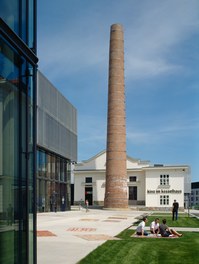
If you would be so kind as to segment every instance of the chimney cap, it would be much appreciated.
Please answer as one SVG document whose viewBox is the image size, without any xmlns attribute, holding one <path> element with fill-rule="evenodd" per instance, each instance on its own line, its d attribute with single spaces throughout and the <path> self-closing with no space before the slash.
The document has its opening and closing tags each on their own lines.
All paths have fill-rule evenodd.
<svg viewBox="0 0 199 264">
<path fill-rule="evenodd" d="M 122 24 L 116 23 L 117 24 L 112 24 L 111 26 L 111 30 L 123 30 L 123 28 Z"/>
</svg>

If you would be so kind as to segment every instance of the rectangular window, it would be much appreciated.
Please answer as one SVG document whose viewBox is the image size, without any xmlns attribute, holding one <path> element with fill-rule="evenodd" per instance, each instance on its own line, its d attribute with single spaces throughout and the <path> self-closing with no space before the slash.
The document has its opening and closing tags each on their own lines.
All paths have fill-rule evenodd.
<svg viewBox="0 0 199 264">
<path fill-rule="evenodd" d="M 56 159 L 56 168 L 55 179 L 59 181 L 60 181 L 60 159 L 58 156 Z"/>
<path fill-rule="evenodd" d="M 51 156 L 52 155 L 47 154 L 46 156 L 47 160 L 47 178 L 50 178 L 52 170 Z"/>
<path fill-rule="evenodd" d="M 92 177 L 86 177 L 85 180 L 86 183 L 92 183 Z"/>
<path fill-rule="evenodd" d="M 60 174 L 61 178 L 60 176 L 60 181 L 64 181 L 64 164 L 65 166 L 64 161 L 62 158 L 60 161 Z"/>
<path fill-rule="evenodd" d="M 45 152 L 41 151 L 38 151 L 37 154 L 37 161 L 38 171 L 38 175 L 41 177 L 46 177 L 47 171 L 47 161 Z"/>
<path fill-rule="evenodd" d="M 161 195 L 160 198 L 160 205 L 169 205 L 169 195 Z"/>
<path fill-rule="evenodd" d="M 51 179 L 55 179 L 55 172 L 56 164 L 56 160 L 55 156 L 53 156 L 51 157 L 51 161 L 52 165 L 51 163 L 52 168 Z"/>
<path fill-rule="evenodd" d="M 130 182 L 136 182 L 137 178 L 136 176 L 130 176 L 129 179 Z"/>
<path fill-rule="evenodd" d="M 160 175 L 160 185 L 169 185 L 169 175 Z"/>
<path fill-rule="evenodd" d="M 71 170 L 70 169 L 71 165 L 69 163 L 65 162 L 64 165 L 64 181 L 67 182 L 70 178 L 70 172 Z"/>
</svg>

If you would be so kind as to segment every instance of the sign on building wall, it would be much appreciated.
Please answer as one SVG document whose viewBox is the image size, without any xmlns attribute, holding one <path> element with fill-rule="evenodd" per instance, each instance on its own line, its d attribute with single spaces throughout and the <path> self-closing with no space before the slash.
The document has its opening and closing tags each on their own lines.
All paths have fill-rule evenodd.
<svg viewBox="0 0 199 264">
<path fill-rule="evenodd" d="M 147 194 L 181 194 L 182 192 L 182 190 L 177 190 L 171 189 L 173 190 L 167 190 L 158 189 L 154 190 L 147 190 Z"/>
</svg>

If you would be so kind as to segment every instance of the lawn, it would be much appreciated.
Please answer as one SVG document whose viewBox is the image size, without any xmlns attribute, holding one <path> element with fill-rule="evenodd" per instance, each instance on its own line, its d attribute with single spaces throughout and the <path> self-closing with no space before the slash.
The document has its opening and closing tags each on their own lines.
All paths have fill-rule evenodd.
<svg viewBox="0 0 199 264">
<path fill-rule="evenodd" d="M 117 236 L 120 240 L 114 240 L 105 242 L 105 243 L 92 252 L 79 262 L 79 264 L 96 264 L 100 263 L 107 264 L 153 264 L 186 264 L 191 263 L 193 264 L 198 263 L 199 257 L 199 233 L 195 232 L 181 232 L 184 236 L 180 238 L 171 239 L 165 238 L 135 238 L 130 236 L 136 231 L 130 229 L 126 229 Z M 182 214 L 173 226 L 195 227 L 199 227 L 199 220 Z M 171 215 L 154 215 L 147 218 L 149 219 L 148 224 L 156 217 L 159 217 L 161 221 L 164 217 L 168 220 L 168 224 L 172 223 Z"/>
<path fill-rule="evenodd" d="M 186 215 L 188 214 L 184 214 L 180 213 L 177 221 L 172 221 L 172 217 L 171 214 L 154 214 L 147 217 L 148 219 L 148 223 L 147 221 L 146 226 L 149 226 L 152 221 L 156 218 L 158 218 L 160 219 L 160 223 L 162 223 L 162 219 L 164 219 L 164 217 L 167 221 L 167 225 L 171 227 L 195 227 L 199 228 L 199 220 L 197 218 Z M 139 221 L 135 223 L 133 224 L 136 225 L 141 221 Z"/>
</svg>

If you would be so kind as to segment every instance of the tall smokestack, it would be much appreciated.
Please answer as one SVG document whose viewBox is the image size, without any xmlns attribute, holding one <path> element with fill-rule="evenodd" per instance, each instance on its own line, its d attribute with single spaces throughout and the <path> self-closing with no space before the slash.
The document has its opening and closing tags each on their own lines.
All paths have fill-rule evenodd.
<svg viewBox="0 0 199 264">
<path fill-rule="evenodd" d="M 108 96 L 108 109 L 107 132 L 106 167 L 106 185 L 104 205 L 105 208 L 128 208 L 127 189 L 127 181 L 126 158 L 126 131 L 125 108 L 124 73 L 124 44 L 123 29 L 122 25 L 118 24 L 112 24 L 110 32 L 110 40 L 109 63 L 109 73 Z"/>
</svg>

